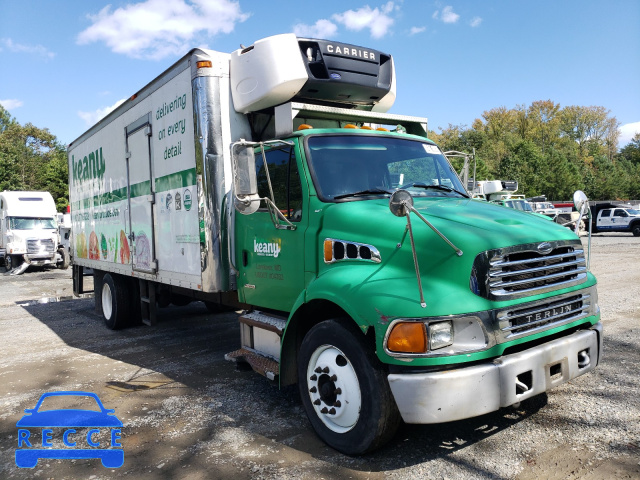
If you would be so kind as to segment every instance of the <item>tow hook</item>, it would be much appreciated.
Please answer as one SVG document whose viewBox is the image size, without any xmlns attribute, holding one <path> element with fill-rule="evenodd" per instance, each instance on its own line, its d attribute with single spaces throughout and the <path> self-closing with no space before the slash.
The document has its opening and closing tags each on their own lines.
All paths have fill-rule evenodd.
<svg viewBox="0 0 640 480">
<path fill-rule="evenodd" d="M 587 350 L 583 350 L 578 353 L 578 367 L 582 369 L 583 368 L 587 367 L 590 363 L 590 358 Z"/>
</svg>

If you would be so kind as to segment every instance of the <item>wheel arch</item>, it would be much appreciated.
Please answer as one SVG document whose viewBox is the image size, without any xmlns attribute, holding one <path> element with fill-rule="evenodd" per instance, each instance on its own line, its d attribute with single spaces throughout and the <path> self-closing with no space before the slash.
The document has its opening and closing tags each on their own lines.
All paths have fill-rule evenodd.
<svg viewBox="0 0 640 480">
<path fill-rule="evenodd" d="M 290 316 L 281 345 L 279 381 L 281 387 L 297 383 L 297 372 L 298 354 L 302 341 L 307 333 L 312 327 L 325 320 L 332 319 L 338 322 L 354 334 L 354 336 L 360 335 L 374 352 L 376 347 L 375 333 L 373 328 L 359 326 L 353 318 L 343 307 L 328 299 L 317 298 L 301 304 Z"/>
</svg>

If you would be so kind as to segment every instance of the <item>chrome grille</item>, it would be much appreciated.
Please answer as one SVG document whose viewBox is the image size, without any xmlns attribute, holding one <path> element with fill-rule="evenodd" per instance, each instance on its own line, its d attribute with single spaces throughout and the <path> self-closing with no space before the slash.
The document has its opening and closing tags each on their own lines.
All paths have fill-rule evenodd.
<svg viewBox="0 0 640 480">
<path fill-rule="evenodd" d="M 46 255 L 50 256 L 54 254 L 55 248 L 54 242 L 50 239 L 27 239 L 27 255 Z"/>
<path fill-rule="evenodd" d="M 542 301 L 529 304 L 525 307 L 521 305 L 508 310 L 501 311 L 497 316 L 503 339 L 507 340 L 517 336 L 533 333 L 584 318 L 592 314 L 592 297 L 590 293 L 583 293 L 579 294 L 570 294 L 559 297 L 554 297 L 553 301 Z"/>
<path fill-rule="evenodd" d="M 576 285 L 585 281 L 587 271 L 584 250 L 579 240 L 571 241 L 546 243 L 548 254 L 541 253 L 538 249 L 539 244 L 530 244 L 485 252 L 476 258 L 470 285 L 475 293 L 494 300 L 507 300 L 544 293 Z"/>
</svg>

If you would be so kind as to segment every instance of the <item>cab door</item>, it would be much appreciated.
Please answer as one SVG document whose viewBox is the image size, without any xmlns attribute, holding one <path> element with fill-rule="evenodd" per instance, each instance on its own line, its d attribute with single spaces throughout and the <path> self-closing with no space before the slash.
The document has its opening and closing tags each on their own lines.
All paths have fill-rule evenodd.
<svg viewBox="0 0 640 480">
<path fill-rule="evenodd" d="M 613 228 L 612 217 L 611 218 L 612 209 L 603 209 L 599 214 L 597 220 L 597 228 L 601 230 L 609 230 Z"/>
<path fill-rule="evenodd" d="M 281 213 L 293 224 L 293 229 L 280 221 L 281 229 L 275 225 L 266 203 L 262 201 L 259 210 L 249 215 L 237 214 L 235 218 L 236 244 L 236 265 L 239 271 L 238 290 L 241 301 L 252 305 L 286 312 L 290 311 L 301 291 L 305 288 L 304 279 L 304 238 L 308 217 L 304 212 L 303 196 L 306 191 L 300 174 L 299 155 L 296 155 L 297 145 L 280 145 L 265 150 L 266 166 L 261 151 L 256 151 L 256 168 L 259 196 L 270 198 L 272 189 L 274 202 Z"/>
</svg>

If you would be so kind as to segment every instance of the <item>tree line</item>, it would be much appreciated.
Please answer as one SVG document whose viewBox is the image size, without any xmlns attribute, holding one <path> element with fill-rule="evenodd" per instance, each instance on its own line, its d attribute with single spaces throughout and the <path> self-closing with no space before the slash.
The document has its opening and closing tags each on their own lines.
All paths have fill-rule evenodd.
<svg viewBox="0 0 640 480">
<path fill-rule="evenodd" d="M 51 193 L 56 203 L 58 211 L 65 212 L 68 204 L 68 169 L 66 149 L 48 129 L 39 128 L 29 123 L 21 126 L 0 104 L 0 191 L 7 190 L 14 190 L 47 191 Z"/>
<path fill-rule="evenodd" d="M 519 192 L 529 197 L 544 195 L 550 200 L 570 200 L 575 190 L 583 190 L 591 200 L 619 200 L 640 199 L 640 134 L 636 134 L 631 142 L 618 151 L 619 123 L 606 108 L 599 106 L 568 106 L 563 108 L 552 100 L 534 101 L 530 106 L 523 105 L 510 109 L 499 107 L 486 111 L 468 127 L 464 125 L 450 125 L 438 132 L 430 131 L 429 136 L 445 151 L 453 150 L 469 153 L 476 152 L 476 180 L 516 180 L 519 184 Z M 459 172 L 463 160 L 451 159 Z"/>
<path fill-rule="evenodd" d="M 640 134 L 636 134 L 631 142 L 618 151 L 619 123 L 604 106 L 569 106 L 563 108 L 549 99 L 510 109 L 499 107 L 486 111 L 468 127 L 464 125 L 450 125 L 439 132 L 430 131 L 429 136 L 445 151 L 453 150 L 475 154 L 477 180 L 517 180 L 520 193 L 530 196 L 546 195 L 549 200 L 570 200 L 575 190 L 583 190 L 591 200 L 619 200 L 640 199 Z M 0 190 L 43 190 L 51 193 L 60 211 L 65 211 L 68 201 L 68 165 L 66 149 L 48 129 L 36 127 L 32 124 L 20 125 L 0 104 Z M 455 167 L 460 171 L 463 160 L 452 158 Z"/>
</svg>

